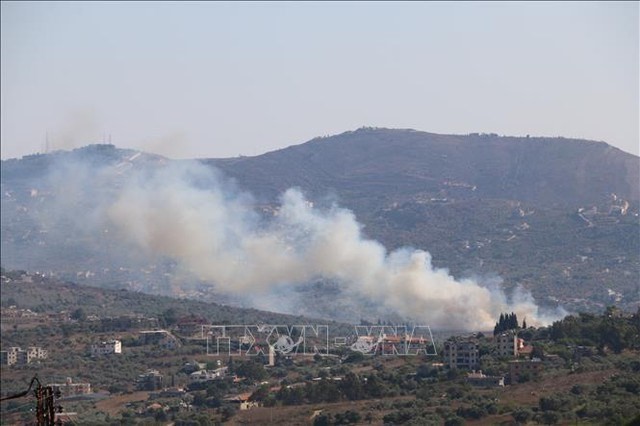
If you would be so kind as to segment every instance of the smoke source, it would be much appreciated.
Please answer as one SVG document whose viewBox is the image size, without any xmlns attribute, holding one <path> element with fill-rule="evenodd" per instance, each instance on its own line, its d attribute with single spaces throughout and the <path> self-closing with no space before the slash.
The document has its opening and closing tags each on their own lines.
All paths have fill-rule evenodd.
<svg viewBox="0 0 640 426">
<path fill-rule="evenodd" d="M 496 286 L 483 286 L 473 279 L 456 280 L 445 269 L 433 269 L 429 252 L 407 248 L 389 252 L 378 242 L 364 238 L 361 229 L 352 212 L 336 206 L 326 209 L 316 209 L 297 189 L 290 189 L 281 196 L 279 209 L 269 218 L 265 219 L 253 210 L 251 196 L 230 188 L 208 168 L 200 164 L 183 162 L 135 173 L 117 193 L 115 201 L 107 207 L 106 215 L 121 237 L 149 254 L 167 256 L 204 280 L 213 283 L 217 292 L 239 295 L 262 295 L 266 298 L 283 287 L 303 285 L 313 280 L 326 279 L 340 283 L 343 296 L 369 300 L 402 317 L 441 329 L 490 330 L 501 312 L 515 312 L 530 325 L 542 325 L 555 318 L 544 316 L 529 293 L 519 290 L 510 299 Z"/>
</svg>

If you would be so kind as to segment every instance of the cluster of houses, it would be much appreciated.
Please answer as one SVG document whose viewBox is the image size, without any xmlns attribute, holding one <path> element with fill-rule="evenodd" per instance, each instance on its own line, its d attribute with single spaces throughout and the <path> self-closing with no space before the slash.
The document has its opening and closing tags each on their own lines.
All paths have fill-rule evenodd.
<svg viewBox="0 0 640 426">
<path fill-rule="evenodd" d="M 479 339 L 474 336 L 465 338 L 459 337 L 448 339 L 444 344 L 444 364 L 453 369 L 464 369 L 472 371 L 467 375 L 467 382 L 473 385 L 482 386 L 505 386 L 505 376 L 487 376 L 476 370 L 480 365 L 480 350 Z M 537 358 L 530 359 L 533 349 L 531 345 L 526 345 L 523 339 L 517 337 L 516 332 L 510 331 L 493 336 L 493 353 L 497 356 L 503 358 L 512 358 L 509 362 L 509 379 L 511 383 L 516 383 L 525 377 L 533 378 L 539 375 L 543 368 L 543 363 Z"/>
<path fill-rule="evenodd" d="M 35 312 L 27 308 L 19 308 L 14 305 L 0 308 L 0 317 L 2 321 L 11 324 L 37 323 L 60 322 L 65 322 L 70 320 L 70 313 L 66 311 L 43 313 Z"/>
<path fill-rule="evenodd" d="M 4 365 L 8 366 L 15 365 L 25 365 L 37 360 L 46 359 L 48 356 L 48 351 L 40 347 L 33 346 L 26 349 L 22 349 L 19 347 L 11 347 L 6 351 L 0 351 L 0 365 Z"/>
<path fill-rule="evenodd" d="M 140 331 L 139 343 L 143 345 L 154 345 L 166 349 L 174 349 L 180 346 L 180 341 L 172 334 L 168 331 L 164 330 L 150 330 L 146 331 Z M 115 339 L 103 341 L 91 345 L 90 350 L 91 356 L 96 357 L 122 353 L 122 344 L 121 340 Z"/>
</svg>

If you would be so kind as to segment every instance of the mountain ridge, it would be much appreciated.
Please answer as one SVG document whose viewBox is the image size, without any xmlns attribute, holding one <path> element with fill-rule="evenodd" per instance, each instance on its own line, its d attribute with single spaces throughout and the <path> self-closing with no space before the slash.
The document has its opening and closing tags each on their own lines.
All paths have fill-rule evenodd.
<svg viewBox="0 0 640 426">
<path fill-rule="evenodd" d="M 446 135 L 408 130 L 365 128 L 313 140 L 254 157 L 197 160 L 218 170 L 240 190 L 253 194 L 255 206 L 267 212 L 276 211 L 281 194 L 291 187 L 299 187 L 318 206 L 336 204 L 354 211 L 366 237 L 380 241 L 388 251 L 407 246 L 430 251 L 436 268 L 447 268 L 455 277 L 500 275 L 503 289 L 520 287 L 530 290 L 539 302 L 595 311 L 615 301 L 631 311 L 640 305 L 640 236 L 638 220 L 639 164 L 638 157 L 601 142 L 559 138 L 509 137 L 492 134 Z M 72 158 L 83 166 L 81 180 L 104 179 L 96 174 L 97 168 L 107 166 L 118 172 L 107 188 L 118 188 L 130 171 L 186 162 L 106 145 L 95 145 L 67 152 L 2 161 L 2 263 L 5 268 L 56 272 L 69 279 L 100 286 L 119 286 L 126 282 L 131 288 L 153 293 L 170 291 L 180 284 L 169 276 L 173 267 L 142 263 L 117 255 L 119 244 L 93 236 L 56 234 L 63 242 L 41 226 L 36 218 L 49 215 L 49 206 L 58 199 L 56 193 L 47 193 L 42 165 L 55 157 Z M 99 194 L 83 193 L 83 202 L 89 207 L 98 202 Z M 318 295 L 307 288 L 300 296 L 311 300 Z M 201 293 L 192 293 L 193 297 L 206 297 Z"/>
</svg>

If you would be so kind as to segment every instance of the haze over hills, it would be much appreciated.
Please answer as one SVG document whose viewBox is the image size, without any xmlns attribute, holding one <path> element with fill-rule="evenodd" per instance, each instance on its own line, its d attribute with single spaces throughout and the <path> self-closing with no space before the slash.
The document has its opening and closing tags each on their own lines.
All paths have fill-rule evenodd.
<svg viewBox="0 0 640 426">
<path fill-rule="evenodd" d="M 282 193 L 297 186 L 324 216 L 312 212 L 314 223 L 329 218 L 312 235 L 322 235 L 322 228 L 342 217 L 330 207 L 335 203 L 353 211 L 365 234 L 356 238 L 359 244 L 375 238 L 389 251 L 406 246 L 429 251 L 435 268 L 448 268 L 456 279 L 475 276 L 477 281 L 506 289 L 508 295 L 518 286 L 530 291 L 541 305 L 561 305 L 566 308 L 600 310 L 603 305 L 615 303 L 634 311 L 640 304 L 640 227 L 638 221 L 640 166 L 638 158 L 603 143 L 559 138 L 520 138 L 491 135 L 439 135 L 415 131 L 364 128 L 254 157 L 202 160 L 201 164 L 219 169 L 224 186 L 216 194 L 234 208 L 251 207 L 257 212 L 250 228 L 283 211 Z M 164 175 L 166 186 L 154 180 L 144 181 L 129 198 L 118 198 L 139 175 L 172 164 L 188 163 L 100 144 L 68 152 L 32 156 L 2 162 L 2 265 L 7 268 L 56 273 L 68 279 L 106 287 L 125 287 L 146 292 L 205 298 L 295 313 L 331 316 L 342 315 L 341 319 L 384 315 L 374 301 L 362 302 L 362 294 L 372 295 L 370 286 L 346 294 L 337 281 L 338 271 L 329 280 L 318 276 L 314 271 L 299 275 L 310 279 L 307 286 L 292 288 L 278 287 L 260 297 L 214 292 L 200 277 L 185 274 L 189 266 L 208 268 L 185 260 L 185 250 L 195 257 L 199 255 L 188 242 L 197 239 L 197 232 L 177 251 L 162 250 L 181 238 L 170 232 L 177 222 L 193 223 L 195 216 L 172 216 L 153 241 L 161 250 L 141 250 L 132 243 L 145 240 L 144 221 L 127 224 L 126 233 L 106 225 L 104 212 L 114 215 L 113 205 L 120 205 L 123 221 L 145 195 L 140 188 L 168 196 L 175 174 Z M 157 197 L 144 204 L 156 211 L 197 199 Z M 200 173 L 188 174 L 189 187 L 177 186 L 183 194 L 191 189 L 206 189 L 212 183 Z M 270 228 L 271 235 L 290 238 L 289 234 Z M 221 260 L 213 276 L 226 266 Z M 238 284 L 255 283 L 250 276 Z M 233 208 L 226 220 L 234 222 Z M 402 310 L 393 305 L 392 316 Z M 349 309 L 357 298 L 358 309 Z M 313 298 L 313 306 L 302 302 Z"/>
</svg>

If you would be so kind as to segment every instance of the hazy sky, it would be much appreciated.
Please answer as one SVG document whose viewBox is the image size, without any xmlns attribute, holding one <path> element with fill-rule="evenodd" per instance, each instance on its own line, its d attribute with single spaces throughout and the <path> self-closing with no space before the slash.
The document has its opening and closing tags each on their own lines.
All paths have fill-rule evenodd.
<svg viewBox="0 0 640 426">
<path fill-rule="evenodd" d="M 70 148 L 103 141 L 108 133 L 118 147 L 141 149 L 177 158 L 253 155 L 364 126 L 407 128 L 439 133 L 492 132 L 509 135 L 563 136 L 602 140 L 637 155 L 639 148 L 639 2 L 567 3 L 358 2 L 344 3 L 105 2 L 1 2 L 1 153 L 3 160 L 44 150 L 47 132 L 50 148 Z"/>
</svg>

